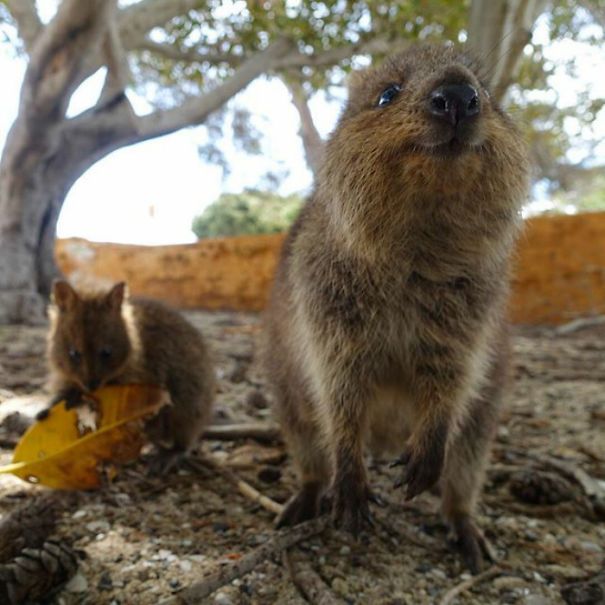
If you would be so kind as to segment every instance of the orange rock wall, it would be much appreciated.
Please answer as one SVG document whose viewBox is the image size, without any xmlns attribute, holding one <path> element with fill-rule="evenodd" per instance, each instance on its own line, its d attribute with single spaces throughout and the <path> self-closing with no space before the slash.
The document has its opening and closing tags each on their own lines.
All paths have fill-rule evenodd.
<svg viewBox="0 0 605 605">
<path fill-rule="evenodd" d="M 283 235 L 268 235 L 210 239 L 195 244 L 151 247 L 89 242 L 81 239 L 59 240 L 57 246 L 58 263 L 64 274 L 73 279 L 89 278 L 111 282 L 126 280 L 133 294 L 158 298 L 181 308 L 260 310 L 266 305 L 270 286 L 283 240 Z M 559 323 L 581 316 L 605 313 L 605 213 L 592 213 L 573 216 L 546 216 L 527 220 L 525 231 L 520 241 L 511 304 L 511 319 L 520 323 Z"/>
</svg>

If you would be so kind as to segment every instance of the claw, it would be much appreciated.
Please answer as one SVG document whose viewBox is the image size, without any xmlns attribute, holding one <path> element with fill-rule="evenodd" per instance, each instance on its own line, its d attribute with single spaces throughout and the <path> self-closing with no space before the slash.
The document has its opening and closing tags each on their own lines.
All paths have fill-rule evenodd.
<svg viewBox="0 0 605 605">
<path fill-rule="evenodd" d="M 455 520 L 453 524 L 456 537 L 455 546 L 459 553 L 464 563 L 474 575 L 480 573 L 485 566 L 485 562 L 494 562 L 496 559 L 496 554 L 492 546 L 482 533 L 475 525 L 473 521 L 467 517 L 462 517 Z"/>
<path fill-rule="evenodd" d="M 398 466 L 406 465 L 409 462 L 411 455 L 410 453 L 403 453 L 392 461 L 389 465 L 389 468 L 394 468 Z"/>
</svg>

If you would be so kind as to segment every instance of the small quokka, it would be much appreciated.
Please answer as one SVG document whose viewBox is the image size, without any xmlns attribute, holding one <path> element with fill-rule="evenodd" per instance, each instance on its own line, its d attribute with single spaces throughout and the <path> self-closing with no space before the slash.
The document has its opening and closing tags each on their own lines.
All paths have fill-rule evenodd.
<svg viewBox="0 0 605 605">
<path fill-rule="evenodd" d="M 181 455 L 194 445 L 209 421 L 215 389 L 214 371 L 206 345 L 199 331 L 174 310 L 158 301 L 128 298 L 126 283 L 118 283 L 108 291 L 75 290 L 67 281 L 55 281 L 49 308 L 50 326 L 47 342 L 47 360 L 49 371 L 49 388 L 52 394 L 51 406 L 65 399 L 69 408 L 81 402 L 82 395 L 109 384 L 145 383 L 158 385 L 169 392 L 172 402 L 146 423 L 146 433 L 160 450 L 152 466 L 154 470 L 165 471 L 172 467 Z"/>
<path fill-rule="evenodd" d="M 369 488 L 363 458 L 365 445 L 376 454 L 397 454 L 405 469 L 397 485 L 405 485 L 408 500 L 440 482 L 443 514 L 454 532 L 465 563 L 477 573 L 490 549 L 472 518 L 507 379 L 506 309 L 512 248 L 520 225 L 520 209 L 527 192 L 527 157 L 520 134 L 502 109 L 492 102 L 476 60 L 453 46 L 415 46 L 386 60 L 382 65 L 351 76 L 348 102 L 327 145 L 314 190 L 285 242 L 265 320 L 264 362 L 276 399 L 276 412 L 300 476 L 301 489 L 287 504 L 278 524 L 294 524 L 317 515 L 323 498 L 330 503 L 335 524 L 357 534 L 368 515 Z"/>
</svg>

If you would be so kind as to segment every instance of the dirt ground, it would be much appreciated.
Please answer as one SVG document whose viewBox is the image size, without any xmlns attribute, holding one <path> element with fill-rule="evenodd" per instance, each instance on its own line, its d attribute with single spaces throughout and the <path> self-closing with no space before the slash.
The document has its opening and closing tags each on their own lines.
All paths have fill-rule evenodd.
<svg viewBox="0 0 605 605">
<path fill-rule="evenodd" d="M 567 471 L 588 473 L 592 488 L 605 492 L 605 325 L 556 336 L 551 328 L 516 328 L 514 332 L 514 392 L 497 434 L 478 520 L 497 551 L 500 573 L 485 577 L 457 598 L 458 603 L 516 603 L 538 605 L 562 602 L 561 587 L 595 574 L 601 566 L 605 549 L 605 524 L 597 521 L 585 492 Z M 122 470 L 115 481 L 101 490 L 79 493 L 74 504 L 61 515 L 57 533 L 86 554 L 75 579 L 54 598 L 53 603 L 155 604 L 198 580 L 218 564 L 227 566 L 267 541 L 273 533 L 273 514 L 241 495 L 233 485 L 215 474 L 184 469 L 164 478 L 148 477 L 142 461 Z M 357 541 L 333 529 L 305 541 L 292 550 L 294 565 L 308 562 L 339 602 L 361 604 L 399 604 L 440 603 L 451 588 L 471 578 L 447 544 L 447 531 L 438 514 L 438 496 L 426 493 L 407 505 L 392 485 L 397 469 L 390 469 L 387 461 L 371 461 L 370 485 L 387 502 L 384 508 L 374 507 L 376 526 Z M 259 329 L 257 315 L 194 312 L 188 315 L 206 336 L 215 353 L 219 383 L 215 422 L 268 422 L 272 419 L 262 378 L 254 363 L 254 341 Z M 278 502 L 285 502 L 296 486 L 292 467 L 281 445 L 243 441 L 205 441 L 196 454 L 222 462 L 263 493 Z M 39 393 L 44 379 L 44 327 L 0 327 L 0 412 L 14 397 Z M 260 563 L 252 572 L 224 586 L 202 602 L 224 605 L 235 604 L 305 603 L 280 558 Z M 0 475 L 0 515 L 4 515 L 42 491 L 10 475 Z M 11 440 L 0 428 L 0 464 L 11 461 Z"/>
</svg>

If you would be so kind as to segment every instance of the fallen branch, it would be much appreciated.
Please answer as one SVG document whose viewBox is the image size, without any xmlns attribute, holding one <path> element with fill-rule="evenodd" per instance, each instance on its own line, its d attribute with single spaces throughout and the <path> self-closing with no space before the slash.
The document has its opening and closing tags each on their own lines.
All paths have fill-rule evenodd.
<svg viewBox="0 0 605 605">
<path fill-rule="evenodd" d="M 595 316 L 597 317 L 583 318 L 579 318 L 557 327 L 553 330 L 553 334 L 557 336 L 566 335 L 587 327 L 593 327 L 597 325 L 605 324 L 605 316 Z"/>
<path fill-rule="evenodd" d="M 211 459 L 199 460 L 188 458 L 186 463 L 195 470 L 200 471 L 204 470 L 206 466 L 218 473 L 230 483 L 235 486 L 242 495 L 269 511 L 278 514 L 282 513 L 283 505 L 264 495 L 251 485 L 242 479 L 229 469 Z"/>
<path fill-rule="evenodd" d="M 505 575 L 506 571 L 499 567 L 489 569 L 458 584 L 445 593 L 439 604 L 442 605 L 450 605 L 455 599 L 457 597 L 471 588 L 476 585 L 499 576 Z"/>
<path fill-rule="evenodd" d="M 320 518 L 302 523 L 296 526 L 281 530 L 275 533 L 274 537 L 256 549 L 230 564 L 226 565 L 217 564 L 200 582 L 193 585 L 174 596 L 161 602 L 160 605 L 177 605 L 195 603 L 199 603 L 213 592 L 237 578 L 248 573 L 265 560 L 312 536 L 322 532 L 328 525 L 329 521 L 328 517 L 320 517 Z"/>
<path fill-rule="evenodd" d="M 273 442 L 282 440 L 281 432 L 278 426 L 264 423 L 245 423 L 241 424 L 214 425 L 207 428 L 204 432 L 204 438 L 208 439 L 223 440 L 253 439 L 262 442 Z"/>
<path fill-rule="evenodd" d="M 570 462 L 557 459 L 547 455 L 536 454 L 519 450 L 515 450 L 507 449 L 506 452 L 521 458 L 532 460 L 544 466 L 555 470 L 572 480 L 582 488 L 586 496 L 590 499 L 603 499 L 605 496 L 605 490 L 599 486 L 598 482 L 589 475 L 584 470 Z"/>
<path fill-rule="evenodd" d="M 284 563 L 288 570 L 294 584 L 307 601 L 315 605 L 335 605 L 341 602 L 332 592 L 306 559 L 294 561 L 290 553 L 291 552 L 285 551 L 284 556 Z"/>
</svg>

